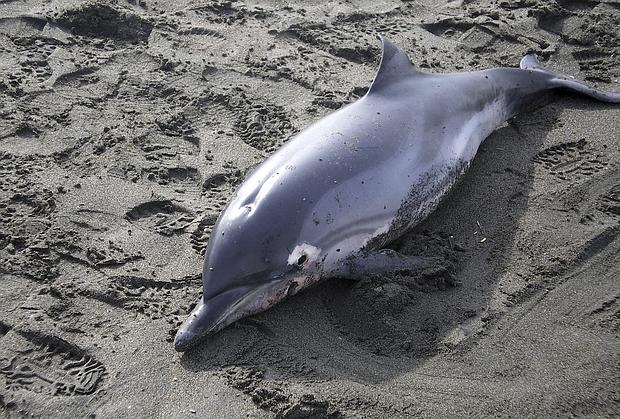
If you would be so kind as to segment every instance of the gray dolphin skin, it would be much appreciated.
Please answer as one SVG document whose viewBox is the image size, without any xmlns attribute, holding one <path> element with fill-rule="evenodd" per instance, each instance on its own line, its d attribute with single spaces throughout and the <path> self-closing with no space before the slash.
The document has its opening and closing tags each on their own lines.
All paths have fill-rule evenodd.
<svg viewBox="0 0 620 419">
<path fill-rule="evenodd" d="M 620 104 L 620 93 L 608 93 L 593 89 L 582 83 L 543 68 L 534 55 L 525 55 L 519 68 L 502 68 L 454 74 L 427 74 L 416 69 L 402 50 L 381 36 L 383 50 L 380 66 L 366 95 L 354 103 L 328 115 L 296 135 L 248 176 L 219 218 L 208 243 L 203 270 L 203 296 L 177 333 L 174 344 L 177 351 L 185 351 L 203 338 L 246 316 L 266 310 L 283 299 L 323 279 L 335 277 L 356 279 L 372 273 L 385 273 L 407 269 L 416 270 L 433 263 L 429 258 L 405 256 L 381 249 L 425 218 L 469 166 L 481 143 L 497 126 L 542 97 L 547 92 L 560 89 L 575 91 L 601 101 Z"/>
</svg>

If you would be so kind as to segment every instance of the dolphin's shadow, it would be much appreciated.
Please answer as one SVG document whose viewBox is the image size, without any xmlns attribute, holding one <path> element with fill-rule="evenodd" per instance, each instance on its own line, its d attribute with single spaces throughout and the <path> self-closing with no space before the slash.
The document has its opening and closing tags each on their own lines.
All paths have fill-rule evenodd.
<svg viewBox="0 0 620 419">
<path fill-rule="evenodd" d="M 424 222 L 391 247 L 406 252 L 429 245 L 431 252 L 462 246 L 465 250 L 456 252 L 459 286 L 442 289 L 441 284 L 420 286 L 414 278 L 355 282 L 339 280 L 329 281 L 285 301 L 265 312 L 240 322 L 211 337 L 183 355 L 181 364 L 189 370 L 217 372 L 232 366 L 241 366 L 265 372 L 264 379 L 288 382 L 311 382 L 317 380 L 348 380 L 368 384 L 386 381 L 412 370 L 426 359 L 449 345 L 459 343 L 447 336 L 459 327 L 467 334 L 467 325 L 484 316 L 493 293 L 503 272 L 509 268 L 509 255 L 514 244 L 518 223 L 527 210 L 535 166 L 532 159 L 537 154 L 566 102 L 560 103 L 550 97 L 555 103 L 521 115 L 494 131 L 481 147 L 469 171 L 434 213 Z"/>
</svg>

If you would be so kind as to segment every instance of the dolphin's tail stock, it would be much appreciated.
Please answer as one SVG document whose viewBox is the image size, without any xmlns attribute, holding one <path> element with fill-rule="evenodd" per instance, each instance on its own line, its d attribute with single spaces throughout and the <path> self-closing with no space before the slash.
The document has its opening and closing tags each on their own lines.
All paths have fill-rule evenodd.
<svg viewBox="0 0 620 419">
<path fill-rule="evenodd" d="M 542 66 L 537 57 L 536 54 L 526 54 L 520 62 L 520 68 L 523 69 L 543 72 L 553 76 L 548 82 L 550 88 L 555 88 L 571 90 L 604 102 L 613 103 L 620 103 L 620 92 L 606 92 L 588 86 L 584 83 L 571 77 L 549 70 Z"/>
</svg>

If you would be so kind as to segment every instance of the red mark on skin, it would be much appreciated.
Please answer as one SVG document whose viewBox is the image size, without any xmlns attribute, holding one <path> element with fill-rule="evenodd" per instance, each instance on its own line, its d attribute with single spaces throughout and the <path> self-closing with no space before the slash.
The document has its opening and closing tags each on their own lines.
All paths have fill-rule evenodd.
<svg viewBox="0 0 620 419">
<path fill-rule="evenodd" d="M 269 308 L 276 304 L 288 296 L 288 292 L 290 288 L 293 283 L 296 285 L 293 294 L 295 294 L 301 289 L 305 288 L 313 282 L 311 278 L 303 276 L 299 276 L 292 279 L 281 287 L 277 289 L 274 293 L 268 296 L 263 301 L 264 305 L 263 309 Z M 257 302 L 257 306 L 263 305 L 260 301 Z"/>
</svg>

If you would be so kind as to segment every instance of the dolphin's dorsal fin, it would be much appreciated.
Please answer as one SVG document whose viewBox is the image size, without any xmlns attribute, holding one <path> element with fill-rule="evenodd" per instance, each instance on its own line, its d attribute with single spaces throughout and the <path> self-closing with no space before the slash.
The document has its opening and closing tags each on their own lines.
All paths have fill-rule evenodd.
<svg viewBox="0 0 620 419">
<path fill-rule="evenodd" d="M 382 45 L 382 55 L 379 67 L 367 94 L 370 94 L 379 91 L 385 87 L 395 83 L 407 77 L 425 74 L 415 68 L 404 51 L 384 36 L 379 35 Z"/>
<path fill-rule="evenodd" d="M 521 59 L 520 64 L 520 68 L 523 69 L 532 69 L 545 71 L 545 69 L 540 63 L 536 54 L 531 53 L 526 55 Z"/>
</svg>

